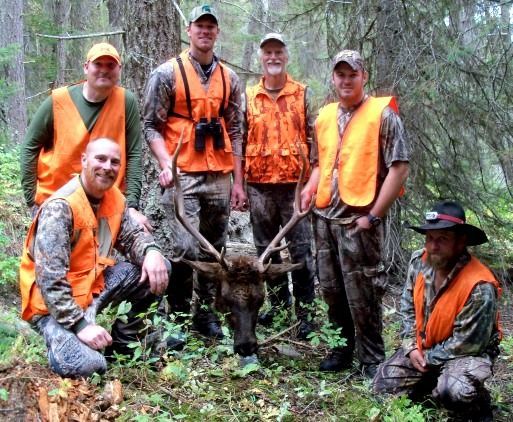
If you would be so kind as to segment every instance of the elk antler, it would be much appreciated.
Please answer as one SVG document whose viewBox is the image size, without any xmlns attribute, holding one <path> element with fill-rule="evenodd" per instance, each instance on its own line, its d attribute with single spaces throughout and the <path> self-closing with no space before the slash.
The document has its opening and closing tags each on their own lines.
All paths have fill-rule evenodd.
<svg viewBox="0 0 513 422">
<path fill-rule="evenodd" d="M 182 130 L 178 145 L 173 155 L 171 169 L 175 188 L 174 203 L 175 214 L 177 218 L 184 227 L 199 243 L 201 249 L 215 258 L 218 263 L 224 268 L 228 268 L 228 263 L 225 257 L 225 247 L 222 248 L 221 252 L 217 251 L 213 245 L 193 226 L 186 216 L 184 206 L 183 193 L 177 169 L 177 158 L 182 146 L 184 131 Z"/>
<path fill-rule="evenodd" d="M 314 203 L 314 199 L 313 197 L 309 207 L 305 211 L 301 211 L 301 192 L 303 184 L 303 178 L 307 164 L 307 160 L 298 140 L 296 139 L 296 145 L 300 153 L 302 164 L 298 181 L 296 185 L 294 202 L 293 207 L 293 214 L 290 220 L 282 228 L 259 257 L 257 265 L 260 273 L 265 273 L 269 268 L 272 262 L 270 259 L 268 263 L 265 263 L 273 253 L 280 251 L 288 247 L 289 243 L 279 246 L 280 242 L 291 229 L 304 217 L 311 211 Z"/>
</svg>

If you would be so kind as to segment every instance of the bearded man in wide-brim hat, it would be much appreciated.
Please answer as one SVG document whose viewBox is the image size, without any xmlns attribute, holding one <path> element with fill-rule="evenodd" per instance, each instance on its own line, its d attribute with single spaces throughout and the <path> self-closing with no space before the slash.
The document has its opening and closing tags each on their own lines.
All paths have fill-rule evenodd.
<svg viewBox="0 0 513 422">
<path fill-rule="evenodd" d="M 497 354 L 501 334 L 498 316 L 498 301 L 501 291 L 499 284 L 491 270 L 468 252 L 467 247 L 481 244 L 488 241 L 486 234 L 479 228 L 466 223 L 465 213 L 460 204 L 450 201 L 444 201 L 436 204 L 431 211 L 427 212 L 425 225 L 409 227 L 425 236 L 425 247 L 421 250 L 414 252 L 410 262 L 407 278 L 401 301 L 401 314 L 403 318 L 402 347 L 378 368 L 378 372 L 373 381 L 374 391 L 380 393 L 407 394 L 415 398 L 431 391 L 434 398 L 447 408 L 468 414 L 471 420 L 493 420 L 490 404 L 490 397 L 484 386 L 484 381 L 491 376 L 493 361 Z"/>
</svg>

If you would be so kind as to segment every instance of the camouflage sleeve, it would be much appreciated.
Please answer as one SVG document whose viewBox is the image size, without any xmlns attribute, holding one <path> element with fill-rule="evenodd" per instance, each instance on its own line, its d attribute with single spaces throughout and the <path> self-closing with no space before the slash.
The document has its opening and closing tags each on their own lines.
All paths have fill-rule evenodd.
<svg viewBox="0 0 513 422">
<path fill-rule="evenodd" d="M 232 144 L 233 155 L 241 157 L 243 156 L 242 148 L 243 124 L 243 115 L 241 105 L 241 83 L 239 78 L 233 70 L 229 69 L 228 68 L 230 80 L 230 92 L 228 106 L 225 110 L 224 117 L 227 131 Z"/>
<path fill-rule="evenodd" d="M 315 130 L 315 123 L 314 121 L 313 130 L 313 140 L 310 152 L 310 162 L 312 166 L 313 167 L 318 166 L 319 162 L 318 145 L 317 136 Z"/>
<path fill-rule="evenodd" d="M 122 218 L 120 230 L 116 241 L 115 248 L 129 259 L 133 264 L 141 266 L 144 260 L 146 250 L 150 247 L 160 249 L 155 242 L 153 236 L 145 232 L 142 227 L 130 215 L 126 206 Z"/>
<path fill-rule="evenodd" d="M 155 139 L 161 139 L 164 127 L 168 117 L 168 111 L 174 107 L 175 93 L 176 88 L 174 71 L 171 62 L 167 61 L 152 72 L 147 82 L 142 112 L 143 116 L 143 127 L 144 137 L 147 143 L 151 143 Z"/>
<path fill-rule="evenodd" d="M 398 114 L 388 106 L 383 112 L 380 130 L 380 142 L 383 152 L 384 161 L 387 168 L 391 167 L 394 162 L 399 161 L 408 162 L 410 159 L 410 148 L 406 140 L 405 132 L 403 124 Z"/>
<path fill-rule="evenodd" d="M 306 102 L 306 130 L 307 142 L 312 145 L 314 137 L 314 129 L 315 121 L 317 117 L 318 112 L 314 109 L 313 98 L 313 91 L 307 86 L 305 90 Z M 310 150 L 312 149 L 310 146 Z"/>
<path fill-rule="evenodd" d="M 401 333 L 402 345 L 405 355 L 407 355 L 417 347 L 416 340 L 416 333 L 415 314 L 413 296 L 414 284 L 421 265 L 421 258 L 423 250 L 418 250 L 413 253 L 409 264 L 407 276 L 400 303 L 400 311 L 402 319 L 402 329 Z"/>
<path fill-rule="evenodd" d="M 47 203 L 42 209 L 38 219 L 38 224 L 34 247 L 34 257 L 36 265 L 36 282 L 40 290 L 50 314 L 54 317 L 57 322 L 69 330 L 83 318 L 83 311 L 73 298 L 71 287 L 67 279 L 69 269 L 72 229 L 73 225 L 71 209 L 66 201 L 57 199 Z"/>
<path fill-rule="evenodd" d="M 495 287 L 489 283 L 481 283 L 474 288 L 470 296 L 462 310 L 456 317 L 452 336 L 443 342 L 436 345 L 432 348 L 425 351 L 425 357 L 427 364 L 435 366 L 440 365 L 448 360 L 463 356 L 479 356 L 485 352 L 490 341 L 494 329 L 497 311 L 497 303 Z"/>
</svg>

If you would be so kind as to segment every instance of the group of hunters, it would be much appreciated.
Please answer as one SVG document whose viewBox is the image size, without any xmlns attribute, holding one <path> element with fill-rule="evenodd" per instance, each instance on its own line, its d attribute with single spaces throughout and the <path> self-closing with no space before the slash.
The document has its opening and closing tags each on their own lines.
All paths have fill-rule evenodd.
<svg viewBox="0 0 513 422">
<path fill-rule="evenodd" d="M 294 305 L 299 324 L 296 336 L 304 340 L 315 327 L 311 313 L 316 276 L 328 308 L 329 319 L 347 343 L 333 349 L 320 363 L 320 371 L 339 371 L 352 367 L 355 354 L 362 374 L 371 379 L 374 392 L 420 396 L 430 392 L 443 405 L 485 419 L 491 415 L 490 398 L 484 383 L 491 375 L 501 335 L 497 307 L 501 290 L 493 272 L 467 251 L 467 247 L 488 241 L 483 230 L 466 223 L 464 209 L 455 201 L 438 202 L 426 213 L 423 225 L 409 227 L 425 236 L 425 247 L 412 255 L 401 300 L 402 346 L 389 360 L 385 360 L 381 304 L 387 281 L 383 259 L 384 218 L 406 183 L 410 150 L 394 97 L 373 97 L 363 90 L 369 77 L 360 52 L 342 49 L 332 61 L 332 81 L 339 100 L 314 111 L 311 90 L 287 74 L 288 48 L 282 34 L 269 33 L 260 40 L 259 57 L 264 77 L 247 91 L 243 111 L 240 78 L 213 53 L 219 30 L 219 18 L 212 6 L 204 5 L 193 8 L 186 28 L 191 47 L 154 70 L 148 79 L 144 101 L 142 133 L 160 167 L 159 179 L 174 255 L 208 261 L 193 238 L 174 217 L 172 156 L 181 138 L 183 145 L 177 158 L 177 172 L 183 191 L 185 212 L 192 223 L 219 251 L 226 243 L 230 210 L 249 211 L 256 251 L 260 254 L 293 214 L 294 195 L 304 156 L 308 158 L 307 178 L 300 196 L 302 211 L 315 201 L 310 222 L 304 218 L 287 236 L 290 261 L 304 265 L 291 273 L 293 299 L 286 276 L 268 283 L 269 310 L 258 317 L 261 324 L 270 325 L 278 313 Z M 115 353 L 130 354 L 129 344 L 146 334 L 141 315 L 152 303 L 165 295 L 170 312 L 191 313 L 193 329 L 210 338 L 223 338 L 220 322 L 213 310 L 215 283 L 194 274 L 188 265 L 168 262 L 153 238 L 151 224 L 139 210 L 142 181 L 141 128 L 135 95 L 118 85 L 122 62 L 114 46 L 103 42 L 90 48 L 84 66 L 85 82 L 53 90 L 33 117 L 21 151 L 22 191 L 34 217 L 24 245 L 20 271 L 22 315 L 45 339 L 51 369 L 62 376 L 85 376 L 106 371 L 107 359 Z M 133 304 L 125 321 L 117 320 L 110 333 L 95 323 L 95 317 L 105 306 L 125 300 Z M 115 262 L 113 248 L 127 257 L 128 262 Z M 279 252 L 271 256 L 274 263 L 282 262 Z M 316 265 L 312 255 L 312 241 L 315 245 Z"/>
</svg>

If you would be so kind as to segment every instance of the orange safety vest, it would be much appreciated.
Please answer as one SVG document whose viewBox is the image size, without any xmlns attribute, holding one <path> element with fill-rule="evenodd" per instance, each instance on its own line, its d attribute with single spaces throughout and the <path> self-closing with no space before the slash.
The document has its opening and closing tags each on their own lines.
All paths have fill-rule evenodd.
<svg viewBox="0 0 513 422">
<path fill-rule="evenodd" d="M 266 91 L 262 80 L 255 86 L 247 89 L 246 99 L 247 105 L 247 120 L 248 132 L 245 156 L 245 174 L 247 182 L 264 183 L 286 183 L 297 182 L 300 172 L 302 162 L 298 146 L 302 149 L 303 153 L 307 160 L 307 168 L 305 172 L 305 181 L 309 176 L 309 149 L 306 137 L 306 119 L 305 86 L 295 81 L 287 74 L 287 82 L 275 100 Z"/>
<path fill-rule="evenodd" d="M 35 202 L 39 206 L 56 191 L 70 180 L 74 175 L 81 172 L 81 155 L 85 150 L 89 141 L 99 138 L 109 138 L 118 143 L 121 151 L 121 165 L 116 184 L 119 188 L 123 187 L 126 167 L 125 140 L 125 89 L 115 86 L 102 108 L 95 124 L 91 132 L 88 131 L 66 87 L 62 87 L 52 91 L 53 116 L 54 120 L 54 131 L 53 148 L 49 150 L 41 150 L 38 160 L 37 171 L 37 184 Z"/>
<path fill-rule="evenodd" d="M 501 293 L 501 289 L 498 282 L 492 272 L 483 264 L 479 260 L 472 256 L 468 264 L 464 266 L 461 270 L 451 282 L 443 293 L 437 300 L 427 322 L 424 321 L 424 312 L 425 302 L 424 298 L 425 282 L 424 276 L 421 272 L 417 275 L 413 294 L 416 325 L 417 346 L 419 350 L 428 349 L 450 337 L 453 333 L 454 323 L 457 316 L 462 310 L 472 291 L 476 285 L 484 282 L 493 284 L 497 290 L 500 298 Z M 499 318 L 497 314 L 496 325 L 500 336 L 502 336 Z M 422 260 L 426 261 L 426 252 L 423 253 Z"/>
<path fill-rule="evenodd" d="M 125 204 L 125 199 L 122 193 L 115 186 L 105 193 L 96 217 L 77 176 L 51 196 L 46 202 L 56 199 L 63 199 L 67 201 L 71 208 L 73 219 L 73 227 L 72 246 L 69 264 L 69 270 L 66 277 L 71 287 L 73 298 L 80 307 L 84 309 L 93 301 L 93 294 L 101 292 L 104 287 L 104 281 L 103 272 L 106 267 L 114 265 L 115 261 L 111 255 L 112 249 L 117 237 L 120 227 Z M 36 278 L 33 250 L 38 221 L 43 204 L 29 230 L 24 246 L 20 269 L 20 286 L 22 302 L 22 316 L 24 320 L 30 321 L 34 315 L 45 315 L 49 313 L 40 289 L 35 282 Z"/>
<path fill-rule="evenodd" d="M 184 136 L 182 148 L 178 157 L 177 164 L 181 171 L 190 172 L 219 171 L 227 174 L 233 170 L 233 158 L 231 142 L 227 132 L 223 115 L 219 116 L 219 112 L 227 108 L 229 103 L 230 87 L 230 80 L 227 69 L 219 62 L 211 76 L 208 91 L 203 87 L 194 67 L 190 61 L 187 49 L 179 55 L 186 81 L 185 81 L 180 68 L 180 62 L 176 58 L 170 59 L 176 80 L 176 87 L 174 107 L 167 120 L 163 133 L 168 152 L 171 156 L 176 149 L 183 129 Z M 218 117 L 223 129 L 224 143 L 224 148 L 215 149 L 211 135 L 206 136 L 204 151 L 195 151 L 195 125 L 203 117 L 209 121 L 213 117 Z M 189 113 L 187 98 L 192 108 Z"/>
<path fill-rule="evenodd" d="M 329 206 L 331 198 L 332 175 L 338 154 L 338 182 L 340 198 L 347 205 L 357 207 L 364 207 L 369 205 L 374 201 L 377 194 L 378 173 L 380 156 L 379 136 L 382 112 L 388 106 L 398 113 L 397 105 L 394 97 L 369 97 L 354 113 L 343 134 L 339 152 L 339 144 L 340 136 L 337 118 L 338 103 L 332 103 L 325 106 L 320 110 L 316 125 L 316 132 L 319 151 L 319 162 L 320 176 L 317 193 L 316 204 L 317 208 L 325 208 Z"/>
</svg>

